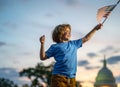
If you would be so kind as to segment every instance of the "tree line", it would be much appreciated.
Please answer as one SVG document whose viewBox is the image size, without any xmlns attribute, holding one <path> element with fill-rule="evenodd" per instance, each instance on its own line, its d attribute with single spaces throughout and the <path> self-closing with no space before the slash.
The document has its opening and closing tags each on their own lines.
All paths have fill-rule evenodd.
<svg viewBox="0 0 120 87">
<path fill-rule="evenodd" d="M 52 63 L 47 66 L 46 67 L 43 63 L 39 63 L 33 68 L 29 67 L 31 68 L 23 69 L 23 70 L 19 72 L 19 75 L 20 77 L 25 76 L 29 78 L 31 82 L 30 86 L 29 84 L 23 84 L 22 87 L 43 87 L 43 86 L 42 82 L 46 84 L 48 86 L 46 87 L 50 87 L 51 77 L 52 76 L 51 71 L 54 64 L 53 61 Z M 0 87 L 17 87 L 19 86 L 12 81 L 8 79 L 2 78 L 0 78 Z M 83 87 L 79 84 L 76 84 L 76 87 Z"/>
</svg>

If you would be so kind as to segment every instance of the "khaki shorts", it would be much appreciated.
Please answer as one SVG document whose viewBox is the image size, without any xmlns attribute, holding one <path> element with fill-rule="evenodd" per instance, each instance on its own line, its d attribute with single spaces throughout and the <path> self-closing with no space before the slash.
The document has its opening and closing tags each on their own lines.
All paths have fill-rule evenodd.
<svg viewBox="0 0 120 87">
<path fill-rule="evenodd" d="M 53 75 L 51 79 L 51 86 L 49 87 L 76 87 L 76 82 L 75 78 L 68 78 L 64 76 L 60 75 Z"/>
</svg>

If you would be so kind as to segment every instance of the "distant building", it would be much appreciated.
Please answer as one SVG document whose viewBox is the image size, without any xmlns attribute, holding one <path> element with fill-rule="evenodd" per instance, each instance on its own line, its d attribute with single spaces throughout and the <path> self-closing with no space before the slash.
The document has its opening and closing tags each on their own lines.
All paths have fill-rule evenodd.
<svg viewBox="0 0 120 87">
<path fill-rule="evenodd" d="M 104 59 L 103 64 L 103 68 L 99 70 L 98 74 L 96 78 L 96 82 L 94 83 L 94 87 L 117 87 L 117 85 L 115 81 L 115 77 L 114 79 L 112 72 L 108 69 L 106 65 L 107 65 L 105 58 Z"/>
</svg>

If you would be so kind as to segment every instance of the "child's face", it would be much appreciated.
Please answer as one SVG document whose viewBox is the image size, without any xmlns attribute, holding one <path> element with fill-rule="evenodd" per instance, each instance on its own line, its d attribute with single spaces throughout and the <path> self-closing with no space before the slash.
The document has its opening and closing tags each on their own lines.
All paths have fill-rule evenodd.
<svg viewBox="0 0 120 87">
<path fill-rule="evenodd" d="M 71 36 L 71 30 L 68 28 L 67 27 L 63 35 L 63 41 L 69 41 L 69 40 Z"/>
</svg>

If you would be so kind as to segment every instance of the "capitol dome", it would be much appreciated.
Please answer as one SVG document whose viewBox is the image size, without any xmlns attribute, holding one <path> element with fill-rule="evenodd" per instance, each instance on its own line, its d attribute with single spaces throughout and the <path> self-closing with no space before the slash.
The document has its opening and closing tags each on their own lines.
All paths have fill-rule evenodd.
<svg viewBox="0 0 120 87">
<path fill-rule="evenodd" d="M 106 65 L 107 65 L 106 62 L 106 61 L 104 58 L 103 64 L 103 68 L 99 70 L 98 74 L 96 78 L 96 83 L 95 81 L 94 87 L 117 87 L 117 84 L 115 83 L 115 79 L 111 71 L 111 70 L 108 69 Z"/>
</svg>

